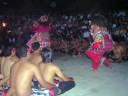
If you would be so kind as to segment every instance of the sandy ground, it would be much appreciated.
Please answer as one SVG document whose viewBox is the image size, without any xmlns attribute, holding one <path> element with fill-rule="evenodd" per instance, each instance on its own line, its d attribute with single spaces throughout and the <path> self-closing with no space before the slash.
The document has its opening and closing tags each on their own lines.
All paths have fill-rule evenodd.
<svg viewBox="0 0 128 96">
<path fill-rule="evenodd" d="M 89 59 L 83 55 L 84 56 L 71 57 L 73 56 L 63 55 L 57 55 L 59 56 L 55 56 L 54 61 L 57 65 L 59 65 L 64 72 L 66 74 L 70 76 L 74 77 L 76 84 L 76 86 L 72 89 L 61 95 L 59 96 L 128 96 L 128 85 L 127 87 L 128 81 L 128 62 L 124 62 L 120 64 L 112 63 L 112 69 L 109 68 L 103 65 L 101 65 L 99 69 L 95 72 L 91 70 L 91 63 L 90 59 Z"/>
</svg>

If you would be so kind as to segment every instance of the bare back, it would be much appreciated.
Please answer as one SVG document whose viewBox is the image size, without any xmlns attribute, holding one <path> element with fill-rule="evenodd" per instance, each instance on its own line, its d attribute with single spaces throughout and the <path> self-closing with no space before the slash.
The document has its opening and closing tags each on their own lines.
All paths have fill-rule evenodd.
<svg viewBox="0 0 128 96">
<path fill-rule="evenodd" d="M 35 64 L 29 63 L 31 62 L 27 60 L 25 61 L 20 61 L 13 66 L 11 70 L 11 81 L 12 89 L 13 87 L 16 93 L 16 96 L 30 96 L 31 94 L 32 79 L 35 77 L 39 82 L 41 86 L 46 88 L 50 87 L 48 88 L 54 87 L 50 84 L 46 83 L 41 75 L 41 73 L 38 66 L 34 65 Z"/>
<path fill-rule="evenodd" d="M 3 83 L 7 83 L 9 87 L 9 81 L 8 83 L 10 75 L 10 70 L 13 64 L 17 62 L 19 60 L 16 56 L 14 57 L 10 56 L 8 57 L 3 57 L 1 63 L 1 72 L 3 76 Z"/>
<path fill-rule="evenodd" d="M 47 64 L 42 63 L 41 65 L 40 63 L 40 67 L 39 65 L 41 72 L 42 75 L 46 81 L 52 84 L 54 84 L 54 81 L 55 77 L 59 78 L 61 80 L 65 81 L 72 80 L 70 78 L 65 75 L 64 74 L 60 68 L 58 68 L 60 67 L 56 65 L 51 63 L 45 63 Z"/>
<path fill-rule="evenodd" d="M 54 77 L 56 74 L 54 67 L 52 64 L 40 64 L 40 67 L 41 73 L 44 77 L 44 79 L 48 82 L 52 84 L 54 84 L 53 81 Z"/>
<path fill-rule="evenodd" d="M 38 53 L 35 52 L 33 53 L 31 53 L 31 55 L 29 59 L 30 62 L 36 65 L 40 63 L 42 60 L 41 55 L 37 52 Z"/>
<path fill-rule="evenodd" d="M 25 63 L 19 62 L 13 66 L 11 72 L 11 85 L 15 90 L 17 94 L 17 96 L 29 96 L 31 93 L 31 86 L 33 74 L 32 68 L 32 64 L 28 62 L 23 62 Z"/>
</svg>

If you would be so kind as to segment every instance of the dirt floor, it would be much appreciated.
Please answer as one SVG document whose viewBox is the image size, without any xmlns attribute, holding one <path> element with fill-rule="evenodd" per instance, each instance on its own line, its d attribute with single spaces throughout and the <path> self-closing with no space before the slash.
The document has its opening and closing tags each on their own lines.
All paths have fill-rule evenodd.
<svg viewBox="0 0 128 96">
<path fill-rule="evenodd" d="M 91 70 L 91 63 L 90 59 L 89 59 L 85 56 L 80 56 L 74 57 L 66 55 L 58 55 L 54 57 L 54 63 L 55 63 L 60 66 L 63 71 L 68 75 L 74 77 L 76 84 L 76 86 L 72 89 L 61 95 L 59 96 L 128 96 L 128 85 L 127 87 L 128 81 L 128 62 L 124 62 L 120 64 L 114 63 L 112 63 L 112 69 L 109 68 L 103 65 L 101 65 L 99 69 L 95 72 Z"/>
</svg>

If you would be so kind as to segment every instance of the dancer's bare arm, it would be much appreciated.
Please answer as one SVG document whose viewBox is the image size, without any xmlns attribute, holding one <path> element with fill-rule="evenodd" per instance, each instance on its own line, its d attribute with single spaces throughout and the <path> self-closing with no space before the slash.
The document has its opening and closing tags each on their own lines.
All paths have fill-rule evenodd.
<svg viewBox="0 0 128 96">
<path fill-rule="evenodd" d="M 58 66 L 57 67 L 56 65 L 55 70 L 57 77 L 59 77 L 61 80 L 66 81 L 72 81 L 74 79 L 71 77 L 66 76 Z"/>
</svg>

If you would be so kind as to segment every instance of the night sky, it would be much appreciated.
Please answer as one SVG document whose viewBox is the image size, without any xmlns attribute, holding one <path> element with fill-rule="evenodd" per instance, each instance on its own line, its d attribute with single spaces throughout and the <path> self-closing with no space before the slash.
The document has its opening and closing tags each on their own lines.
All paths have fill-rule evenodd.
<svg viewBox="0 0 128 96">
<path fill-rule="evenodd" d="M 46 9 L 51 8 L 63 10 L 87 10 L 92 8 L 96 9 L 95 8 L 112 10 L 117 9 L 122 9 L 120 10 L 124 9 L 127 10 L 128 8 L 128 0 L 0 0 L 0 11 L 3 10 L 11 9 L 15 10 L 26 9 Z"/>
</svg>

